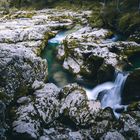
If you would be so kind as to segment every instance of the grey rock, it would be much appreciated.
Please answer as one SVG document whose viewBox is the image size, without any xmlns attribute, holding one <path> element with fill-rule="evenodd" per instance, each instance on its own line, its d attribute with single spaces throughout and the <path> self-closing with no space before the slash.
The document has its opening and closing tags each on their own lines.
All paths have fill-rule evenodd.
<svg viewBox="0 0 140 140">
<path fill-rule="evenodd" d="M 59 111 L 59 107 L 60 103 L 58 102 L 57 98 L 59 91 L 59 89 L 53 84 L 46 84 L 43 89 L 37 90 L 35 91 L 33 96 L 28 97 L 28 102 L 24 102 L 24 105 L 23 103 L 18 107 L 13 108 L 13 116 L 14 116 L 12 121 L 13 121 L 12 125 L 13 129 L 12 130 L 12 134 L 15 138 L 19 138 L 19 139 L 23 137 L 25 139 L 38 139 L 39 135 L 40 137 L 40 132 L 43 131 L 43 127 L 47 126 L 48 125 L 54 121 L 58 116 Z M 21 102 L 25 101 L 25 98 L 22 97 L 17 101 L 19 104 L 19 100 L 21 104 Z M 27 100 L 27 97 L 26 98 Z"/>
<path fill-rule="evenodd" d="M 0 43 L 0 52 L 1 56 L 0 63 L 0 80 L 1 78 L 0 84 L 0 88 L 4 90 L 5 93 L 13 97 L 13 95 L 21 96 L 25 95 L 31 87 L 34 81 L 37 80 L 42 81 L 46 80 L 48 72 L 47 71 L 47 64 L 45 60 L 43 60 L 35 55 L 31 50 L 21 46 L 9 45 L 1 45 Z"/>
<path fill-rule="evenodd" d="M 100 139 L 103 140 L 126 140 L 124 136 L 118 132 L 116 131 L 112 132 L 108 132 Z"/>
<path fill-rule="evenodd" d="M 99 102 L 91 101 L 89 102 L 87 99 L 86 93 L 85 92 L 82 88 L 75 84 L 71 84 L 63 88 L 61 92 L 63 92 L 63 93 L 66 97 L 61 100 L 61 104 L 60 113 L 64 118 L 64 119 L 66 118 L 72 122 L 76 125 L 81 126 L 87 126 L 87 127 L 92 124 L 94 120 L 94 116 L 101 108 L 101 106 Z M 63 122 L 63 119 L 62 120 Z"/>
</svg>

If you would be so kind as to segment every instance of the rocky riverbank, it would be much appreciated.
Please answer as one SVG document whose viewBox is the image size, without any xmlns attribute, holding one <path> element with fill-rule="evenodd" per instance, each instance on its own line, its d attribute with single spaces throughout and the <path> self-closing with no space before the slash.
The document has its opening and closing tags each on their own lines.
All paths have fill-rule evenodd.
<svg viewBox="0 0 140 140">
<path fill-rule="evenodd" d="M 48 83 L 48 68 L 47 61 L 41 58 L 40 55 L 47 43 L 49 38 L 54 37 L 61 29 L 70 29 L 77 24 L 81 24 L 82 28 L 68 35 L 63 42 L 58 48 L 58 59 L 63 63 L 63 67 L 72 73 L 78 79 L 93 86 L 109 80 L 113 80 L 115 69 L 123 70 L 127 67 L 131 65 L 128 58 L 136 53 L 139 53 L 140 49 L 140 45 L 134 42 L 122 41 L 118 42 L 114 42 L 111 40 L 107 42 L 113 35 L 112 31 L 105 29 L 91 28 L 88 23 L 88 18 L 92 11 L 75 11 L 52 9 L 43 9 L 45 10 L 33 11 L 20 11 L 5 15 L 1 15 L 0 22 L 0 140 L 17 140 L 21 139 L 28 140 L 61 140 L 66 139 L 71 140 L 80 139 L 78 140 L 89 139 L 103 139 L 107 140 L 112 139 L 116 140 L 135 139 L 140 139 L 139 117 L 140 113 L 139 102 L 130 104 L 127 111 L 124 111 L 118 121 L 115 117 L 111 108 L 102 109 L 99 101 L 88 100 L 85 89 L 75 83 L 67 85 L 61 88 L 52 83 Z M 132 94 L 126 90 L 131 84 L 131 93 L 135 88 L 131 79 L 136 75 L 132 73 L 128 78 L 125 89 L 125 94 Z M 138 88 L 136 95 L 140 92 Z M 138 81 L 136 81 L 138 86 Z"/>
</svg>

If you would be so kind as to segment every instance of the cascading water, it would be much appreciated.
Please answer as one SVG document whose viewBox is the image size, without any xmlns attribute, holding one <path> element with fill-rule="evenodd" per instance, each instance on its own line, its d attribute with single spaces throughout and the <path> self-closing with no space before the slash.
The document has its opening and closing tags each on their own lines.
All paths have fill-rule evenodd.
<svg viewBox="0 0 140 140">
<path fill-rule="evenodd" d="M 86 91 L 89 100 L 97 100 L 97 99 L 99 96 L 99 94 L 103 94 L 103 97 L 101 99 L 101 104 L 102 108 L 111 107 L 113 110 L 116 116 L 118 115 L 115 111 L 116 109 L 121 107 L 122 106 L 121 103 L 121 96 L 124 85 L 125 82 L 128 75 L 128 74 L 120 72 L 119 71 L 116 75 L 116 78 L 113 84 L 113 82 L 107 82 L 100 85 L 99 85 L 92 90 L 86 90 L 87 92 Z"/>
</svg>

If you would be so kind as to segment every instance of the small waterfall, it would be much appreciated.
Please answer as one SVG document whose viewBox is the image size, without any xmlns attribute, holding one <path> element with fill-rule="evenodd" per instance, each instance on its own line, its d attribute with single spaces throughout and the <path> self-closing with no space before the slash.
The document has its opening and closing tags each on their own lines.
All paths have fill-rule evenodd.
<svg viewBox="0 0 140 140">
<path fill-rule="evenodd" d="M 103 108 L 108 107 L 115 108 L 119 105 L 121 104 L 121 95 L 124 85 L 125 82 L 127 77 L 127 74 L 123 73 L 121 73 L 119 72 L 116 77 L 113 88 L 112 88 L 109 90 L 107 92 L 104 96 L 101 102 Z"/>
<path fill-rule="evenodd" d="M 60 31 L 56 36 L 48 41 L 49 44 L 55 44 L 59 45 L 65 38 L 67 34 L 67 31 Z"/>
<path fill-rule="evenodd" d="M 98 97 L 99 93 L 103 92 L 103 91 L 112 89 L 114 87 L 114 83 L 110 82 L 106 82 L 97 86 L 92 90 L 90 90 L 86 89 L 86 93 L 88 97 L 89 101 L 91 98 L 92 100 L 96 100 Z"/>
<path fill-rule="evenodd" d="M 113 84 L 113 82 L 107 82 L 100 85 L 99 85 L 92 90 L 86 90 L 87 95 L 89 100 L 97 100 L 97 99 L 99 96 L 99 94 L 103 94 L 103 98 L 102 96 L 101 101 L 102 108 L 110 107 L 114 110 L 114 114 L 115 113 L 115 109 L 120 108 L 121 106 L 121 95 L 124 85 L 125 82 L 128 75 L 128 74 L 120 72 L 119 71 L 116 75 L 116 78 Z M 117 113 L 115 114 L 116 116 L 117 114 Z"/>
</svg>

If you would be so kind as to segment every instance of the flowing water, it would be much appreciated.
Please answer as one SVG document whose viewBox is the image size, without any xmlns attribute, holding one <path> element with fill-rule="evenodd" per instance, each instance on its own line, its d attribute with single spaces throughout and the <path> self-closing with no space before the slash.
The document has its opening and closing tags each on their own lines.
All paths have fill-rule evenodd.
<svg viewBox="0 0 140 140">
<path fill-rule="evenodd" d="M 120 72 L 119 71 L 116 75 L 115 81 L 113 82 L 107 82 L 100 85 L 99 85 L 93 89 L 91 90 L 86 90 L 87 92 L 86 91 L 89 100 L 95 100 L 99 99 L 101 103 L 102 108 L 111 107 L 113 110 L 116 116 L 119 114 L 114 110 L 124 107 L 123 106 L 122 104 L 121 106 L 121 96 L 122 92 L 126 79 L 128 75 L 127 73 Z"/>
<path fill-rule="evenodd" d="M 63 69 L 62 65 L 58 60 L 56 56 L 57 56 L 57 46 L 58 48 L 60 44 L 61 46 L 62 41 L 65 39 L 68 34 L 70 34 L 75 31 L 79 29 L 80 27 L 81 29 L 81 26 L 78 26 L 74 27 L 74 28 L 70 30 L 66 30 L 58 32 L 58 34 L 53 38 L 48 41 L 48 43 L 42 53 L 41 56 L 43 59 L 47 59 L 48 65 L 48 78 L 49 82 L 55 83 L 57 86 L 62 87 L 70 83 L 76 82 L 73 75 L 68 72 L 68 71 Z"/>
</svg>

